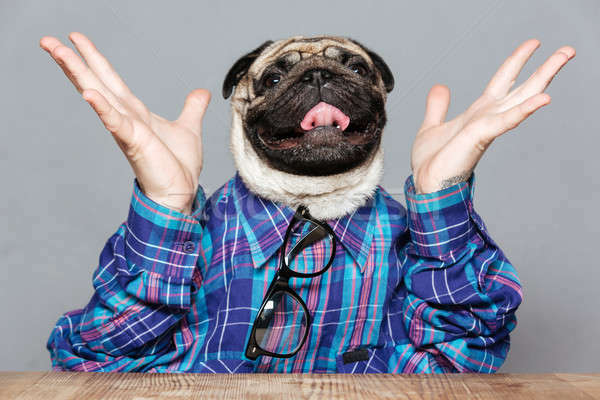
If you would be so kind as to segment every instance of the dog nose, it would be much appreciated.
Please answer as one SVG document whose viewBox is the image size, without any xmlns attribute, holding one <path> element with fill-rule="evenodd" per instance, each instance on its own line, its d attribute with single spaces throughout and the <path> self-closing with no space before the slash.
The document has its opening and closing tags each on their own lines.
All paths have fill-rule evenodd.
<svg viewBox="0 0 600 400">
<path fill-rule="evenodd" d="M 316 86 L 320 86 L 324 85 L 327 81 L 331 79 L 333 74 L 329 71 L 324 69 L 313 69 L 305 72 L 300 80 L 308 85 Z"/>
</svg>

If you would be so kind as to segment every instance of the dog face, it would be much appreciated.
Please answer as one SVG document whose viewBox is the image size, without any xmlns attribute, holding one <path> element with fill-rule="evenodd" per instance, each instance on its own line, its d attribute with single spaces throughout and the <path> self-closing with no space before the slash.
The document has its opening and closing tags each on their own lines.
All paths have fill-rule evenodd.
<svg viewBox="0 0 600 400">
<path fill-rule="evenodd" d="M 386 122 L 385 106 L 386 96 L 393 88 L 394 80 L 386 63 L 376 54 L 352 39 L 329 36 L 307 38 L 298 36 L 276 42 L 268 41 L 239 59 L 230 69 L 223 84 L 223 97 L 228 98 L 233 92 L 232 105 L 234 117 L 254 152 L 270 168 L 291 175 L 310 177 L 337 176 L 359 168 L 370 161 L 379 148 L 383 129 Z"/>
</svg>

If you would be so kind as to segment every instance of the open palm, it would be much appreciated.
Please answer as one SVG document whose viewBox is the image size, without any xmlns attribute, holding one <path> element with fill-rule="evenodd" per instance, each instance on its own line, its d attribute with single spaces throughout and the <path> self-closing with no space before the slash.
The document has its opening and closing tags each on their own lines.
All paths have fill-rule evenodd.
<svg viewBox="0 0 600 400">
<path fill-rule="evenodd" d="M 72 32 L 69 37 L 83 58 L 83 61 L 70 47 L 63 45 L 56 37 L 46 36 L 40 40 L 40 46 L 50 54 L 83 97 L 94 109 L 125 155 L 133 169 L 141 189 L 151 199 L 170 208 L 186 213 L 190 212 L 197 188 L 199 175 L 202 168 L 201 122 L 210 99 L 210 93 L 203 89 L 196 89 L 187 96 L 183 109 L 177 120 L 170 121 L 153 113 L 132 93 L 107 60 L 87 37 L 80 33 Z"/>
<path fill-rule="evenodd" d="M 575 54 L 575 50 L 569 46 L 561 47 L 520 86 L 510 91 L 524 65 L 541 43 L 537 39 L 531 39 L 520 45 L 502 65 L 490 81 L 482 94 L 466 111 L 449 121 L 445 121 L 450 99 L 449 89 L 442 85 L 435 85 L 429 92 L 424 120 L 413 145 L 411 156 L 411 166 L 417 193 L 430 193 L 467 179 L 486 150 L 494 139 L 517 126 L 536 110 L 550 102 L 550 96 L 543 92 L 556 74 Z"/>
</svg>

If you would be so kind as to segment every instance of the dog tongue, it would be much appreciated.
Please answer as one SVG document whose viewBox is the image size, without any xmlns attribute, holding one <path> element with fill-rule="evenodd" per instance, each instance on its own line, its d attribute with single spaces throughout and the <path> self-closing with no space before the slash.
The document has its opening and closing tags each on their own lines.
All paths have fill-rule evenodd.
<svg viewBox="0 0 600 400">
<path fill-rule="evenodd" d="M 335 106 L 324 102 L 320 102 L 307 112 L 300 125 L 303 130 L 307 131 L 319 126 L 338 126 L 343 131 L 347 128 L 351 119 Z"/>
</svg>

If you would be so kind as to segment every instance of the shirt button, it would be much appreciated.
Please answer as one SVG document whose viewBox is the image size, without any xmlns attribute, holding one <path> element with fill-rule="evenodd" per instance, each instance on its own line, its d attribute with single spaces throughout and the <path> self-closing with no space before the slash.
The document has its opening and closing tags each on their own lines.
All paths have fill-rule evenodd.
<svg viewBox="0 0 600 400">
<path fill-rule="evenodd" d="M 190 253 L 194 252 L 195 248 L 195 243 L 192 241 L 186 241 L 185 243 L 184 241 L 183 248 L 184 252 L 189 253 Z"/>
</svg>

